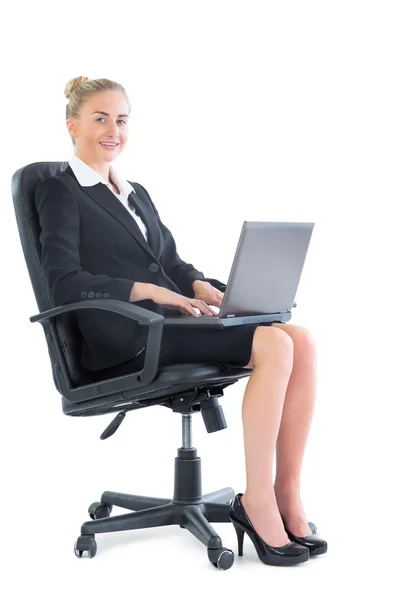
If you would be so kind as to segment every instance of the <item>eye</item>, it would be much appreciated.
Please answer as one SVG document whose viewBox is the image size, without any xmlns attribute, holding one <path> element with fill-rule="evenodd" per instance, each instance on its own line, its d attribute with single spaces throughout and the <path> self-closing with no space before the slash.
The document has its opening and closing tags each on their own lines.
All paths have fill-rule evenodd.
<svg viewBox="0 0 400 600">
<path fill-rule="evenodd" d="M 119 119 L 119 122 L 121 122 L 125 124 L 126 124 L 126 121 L 122 119 Z M 100 117 L 95 120 L 98 121 L 102 119 L 104 119 L 104 117 Z"/>
</svg>

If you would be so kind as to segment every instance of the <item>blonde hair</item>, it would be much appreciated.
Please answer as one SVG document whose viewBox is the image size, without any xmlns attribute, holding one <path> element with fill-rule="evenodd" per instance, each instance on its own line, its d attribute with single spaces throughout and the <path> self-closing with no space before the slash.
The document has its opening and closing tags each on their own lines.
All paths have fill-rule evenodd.
<svg viewBox="0 0 400 600">
<path fill-rule="evenodd" d="M 87 77 L 81 76 L 69 80 L 65 87 L 64 92 L 65 95 L 69 101 L 66 107 L 66 119 L 71 118 L 79 118 L 81 107 L 91 95 L 110 90 L 121 92 L 125 95 L 129 108 L 129 113 L 131 110 L 131 104 L 128 95 L 122 85 L 114 81 L 107 79 L 90 79 Z M 74 147 L 75 145 L 75 138 L 71 137 Z"/>
</svg>

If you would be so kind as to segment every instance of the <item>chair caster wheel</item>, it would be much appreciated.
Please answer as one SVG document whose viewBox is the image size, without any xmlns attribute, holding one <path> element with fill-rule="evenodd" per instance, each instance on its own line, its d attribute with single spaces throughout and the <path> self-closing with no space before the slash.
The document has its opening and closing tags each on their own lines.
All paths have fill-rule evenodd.
<svg viewBox="0 0 400 600">
<path fill-rule="evenodd" d="M 97 544 L 95 540 L 94 535 L 81 535 L 75 544 L 74 548 L 75 554 L 78 558 L 82 557 L 84 552 L 87 552 L 89 558 L 93 558 L 96 554 L 97 550 Z"/>
<path fill-rule="evenodd" d="M 112 505 L 105 503 L 97 502 L 93 502 L 89 507 L 88 511 L 89 515 L 92 520 L 98 520 L 96 519 L 106 518 L 110 516 L 112 509 Z"/>
<path fill-rule="evenodd" d="M 233 565 L 234 561 L 234 553 L 230 550 L 226 548 L 222 547 L 218 549 L 208 549 L 208 556 L 211 563 L 217 568 L 223 570 L 227 570 Z"/>
</svg>

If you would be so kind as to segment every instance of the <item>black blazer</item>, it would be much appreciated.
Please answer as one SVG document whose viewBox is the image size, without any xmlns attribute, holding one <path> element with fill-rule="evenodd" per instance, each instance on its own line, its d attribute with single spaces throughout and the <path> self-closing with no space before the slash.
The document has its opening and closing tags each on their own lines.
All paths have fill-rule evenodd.
<svg viewBox="0 0 400 600">
<path fill-rule="evenodd" d="M 207 278 L 191 264 L 184 262 L 177 253 L 175 241 L 169 229 L 162 223 L 158 212 L 145 188 L 136 182 L 129 182 L 136 190 L 129 197 L 147 227 L 148 243 L 135 220 L 108 187 L 101 183 L 88 187 L 81 186 L 69 165 L 61 174 L 41 180 L 36 190 L 35 201 L 40 223 L 41 260 L 47 287 L 55 306 L 80 301 L 86 298 L 111 298 L 128 301 L 135 281 L 155 284 L 192 298 L 194 294 L 192 284 L 195 279 L 206 280 L 223 292 L 227 286 L 215 279 Z M 95 371 L 122 363 L 134 357 L 145 344 L 148 328 L 120 315 L 105 311 L 76 311 L 77 324 L 82 335 L 81 365 L 90 370 Z M 134 303 L 165 316 L 182 315 L 181 311 L 165 309 L 149 299 Z"/>
</svg>

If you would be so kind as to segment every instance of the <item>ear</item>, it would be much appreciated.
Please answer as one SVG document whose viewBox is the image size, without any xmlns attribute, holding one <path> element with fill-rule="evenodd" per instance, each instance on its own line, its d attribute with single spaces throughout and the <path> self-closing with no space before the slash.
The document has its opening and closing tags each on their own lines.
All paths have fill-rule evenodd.
<svg viewBox="0 0 400 600">
<path fill-rule="evenodd" d="M 69 134 L 73 137 L 76 138 L 77 136 L 76 124 L 74 123 L 73 119 L 70 118 L 66 120 L 66 123 Z"/>
</svg>

